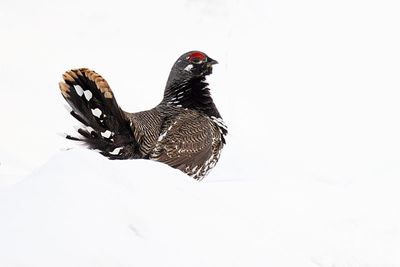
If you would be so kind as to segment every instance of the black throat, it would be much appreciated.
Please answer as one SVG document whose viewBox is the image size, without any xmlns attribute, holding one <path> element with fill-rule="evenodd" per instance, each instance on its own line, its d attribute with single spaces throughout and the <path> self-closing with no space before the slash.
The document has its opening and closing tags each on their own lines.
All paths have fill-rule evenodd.
<svg viewBox="0 0 400 267">
<path fill-rule="evenodd" d="M 191 78 L 178 81 L 168 81 L 164 94 L 164 98 L 162 102 L 167 105 L 197 110 L 202 112 L 209 116 L 213 116 L 220 119 L 220 115 L 214 103 L 210 93 L 210 89 L 208 87 L 208 83 L 205 82 L 205 77 L 203 76 L 201 77 Z"/>
</svg>

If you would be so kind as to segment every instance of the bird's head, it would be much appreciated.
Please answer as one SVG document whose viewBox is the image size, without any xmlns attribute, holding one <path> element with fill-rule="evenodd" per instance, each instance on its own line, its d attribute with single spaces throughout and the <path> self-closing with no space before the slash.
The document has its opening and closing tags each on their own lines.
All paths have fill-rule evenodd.
<svg viewBox="0 0 400 267">
<path fill-rule="evenodd" d="M 163 101 L 166 101 L 167 103 L 186 107 L 190 106 L 201 105 L 197 103 L 208 103 L 212 102 L 209 90 L 207 87 L 209 85 L 205 81 L 206 76 L 212 73 L 212 69 L 213 65 L 218 63 L 217 61 L 211 58 L 204 53 L 199 51 L 190 51 L 180 56 L 173 66 L 170 73 L 165 89 Z"/>
<path fill-rule="evenodd" d="M 190 51 L 180 56 L 171 69 L 175 72 L 186 77 L 200 77 L 208 75 L 212 73 L 212 66 L 218 63 L 217 61 L 211 58 L 204 53 L 199 51 Z"/>
</svg>

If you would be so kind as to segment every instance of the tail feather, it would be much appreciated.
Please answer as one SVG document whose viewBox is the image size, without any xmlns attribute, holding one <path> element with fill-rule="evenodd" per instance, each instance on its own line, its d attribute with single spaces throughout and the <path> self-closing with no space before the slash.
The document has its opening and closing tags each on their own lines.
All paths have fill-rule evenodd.
<svg viewBox="0 0 400 267">
<path fill-rule="evenodd" d="M 106 80 L 102 78 L 98 73 L 85 68 L 67 71 L 63 76 L 63 81 L 59 83 L 60 90 L 64 98 L 73 110 L 69 113 L 85 126 L 77 130 L 81 137 L 76 137 L 68 135 L 66 138 L 71 140 L 82 141 L 87 144 L 89 148 L 98 150 L 100 153 L 112 159 L 118 159 L 137 158 L 138 145 L 134 137 L 129 120 L 126 116 L 124 111 L 120 109 L 110 88 Z"/>
</svg>

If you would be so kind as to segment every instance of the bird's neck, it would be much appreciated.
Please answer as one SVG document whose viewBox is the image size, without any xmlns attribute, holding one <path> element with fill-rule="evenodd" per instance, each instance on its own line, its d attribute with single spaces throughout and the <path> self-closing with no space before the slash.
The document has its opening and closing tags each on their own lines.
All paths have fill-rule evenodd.
<svg viewBox="0 0 400 267">
<path fill-rule="evenodd" d="M 195 78 L 191 78 L 179 80 L 168 80 L 164 95 L 163 103 L 172 106 L 185 108 L 194 109 L 201 111 L 210 116 L 220 117 L 218 111 L 215 106 L 208 87 L 208 83 L 205 82 L 205 77 L 199 77 Z"/>
</svg>

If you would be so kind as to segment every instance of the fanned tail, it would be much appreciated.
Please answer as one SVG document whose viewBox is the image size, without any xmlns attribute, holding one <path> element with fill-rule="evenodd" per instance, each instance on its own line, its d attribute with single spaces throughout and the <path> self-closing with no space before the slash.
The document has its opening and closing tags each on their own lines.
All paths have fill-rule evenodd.
<svg viewBox="0 0 400 267">
<path fill-rule="evenodd" d="M 129 120 L 126 116 L 124 111 L 120 109 L 110 88 L 106 80 L 94 71 L 84 68 L 67 71 L 63 74 L 63 81 L 59 85 L 62 95 L 73 110 L 69 113 L 86 127 L 78 128 L 79 137 L 66 135 L 69 140 L 83 141 L 89 148 L 97 150 L 103 155 L 113 159 L 126 159 L 138 157 L 138 146 L 133 134 Z"/>
</svg>

